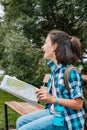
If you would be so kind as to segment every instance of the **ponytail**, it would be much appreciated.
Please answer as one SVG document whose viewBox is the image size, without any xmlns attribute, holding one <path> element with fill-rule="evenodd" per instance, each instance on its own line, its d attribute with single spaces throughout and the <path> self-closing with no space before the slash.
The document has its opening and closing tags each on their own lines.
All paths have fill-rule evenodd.
<svg viewBox="0 0 87 130">
<path fill-rule="evenodd" d="M 71 43 L 71 48 L 75 59 L 73 59 L 77 61 L 81 58 L 82 54 L 82 46 L 80 41 L 77 37 L 73 36 L 71 36 L 71 41 L 70 39 Z"/>
</svg>

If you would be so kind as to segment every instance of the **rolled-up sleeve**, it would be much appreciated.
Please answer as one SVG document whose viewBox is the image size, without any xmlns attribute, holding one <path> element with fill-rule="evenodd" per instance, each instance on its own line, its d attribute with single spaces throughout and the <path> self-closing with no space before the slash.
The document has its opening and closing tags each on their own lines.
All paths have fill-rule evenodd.
<svg viewBox="0 0 87 130">
<path fill-rule="evenodd" d="M 84 98 L 83 95 L 82 85 L 83 81 L 81 74 L 77 71 L 77 70 L 73 69 L 70 71 L 69 78 L 69 82 L 68 80 L 69 84 L 68 82 L 70 89 L 70 93 L 72 94 L 70 94 L 72 99 L 79 98 L 79 97 Z"/>
</svg>

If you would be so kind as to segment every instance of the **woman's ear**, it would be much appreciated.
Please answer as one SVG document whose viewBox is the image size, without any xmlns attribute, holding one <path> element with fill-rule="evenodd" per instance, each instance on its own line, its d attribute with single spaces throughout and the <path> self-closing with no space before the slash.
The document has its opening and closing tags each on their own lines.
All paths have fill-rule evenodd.
<svg viewBox="0 0 87 130">
<path fill-rule="evenodd" d="M 53 51 L 55 52 L 57 48 L 57 43 L 53 44 Z"/>
</svg>

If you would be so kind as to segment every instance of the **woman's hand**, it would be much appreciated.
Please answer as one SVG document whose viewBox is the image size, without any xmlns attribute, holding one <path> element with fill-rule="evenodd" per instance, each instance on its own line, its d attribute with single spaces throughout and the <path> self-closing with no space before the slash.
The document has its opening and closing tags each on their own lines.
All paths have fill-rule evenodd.
<svg viewBox="0 0 87 130">
<path fill-rule="evenodd" d="M 47 88 L 48 87 L 41 86 L 41 88 L 40 89 L 36 91 L 37 97 L 38 97 L 40 101 L 45 101 L 50 103 L 55 104 L 56 100 L 55 97 L 54 97 L 48 93 Z"/>
</svg>

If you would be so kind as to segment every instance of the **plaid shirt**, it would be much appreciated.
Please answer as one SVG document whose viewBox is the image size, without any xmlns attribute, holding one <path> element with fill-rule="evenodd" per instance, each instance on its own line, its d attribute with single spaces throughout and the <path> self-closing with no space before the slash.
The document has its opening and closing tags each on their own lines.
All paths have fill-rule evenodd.
<svg viewBox="0 0 87 130">
<path fill-rule="evenodd" d="M 79 72 L 74 69 L 73 68 L 70 72 L 69 79 L 68 83 L 70 88 L 70 92 L 68 92 L 64 84 L 64 72 L 67 66 L 70 66 L 68 65 L 59 64 L 57 68 L 54 63 L 51 61 L 50 60 L 49 65 L 51 68 L 51 76 L 48 82 L 48 91 L 51 95 L 52 93 L 52 79 L 54 76 L 54 85 L 56 89 L 56 93 L 57 97 L 61 98 L 74 99 L 79 97 L 83 98 L 82 85 L 82 78 Z M 83 108 L 80 110 L 76 110 L 69 108 L 65 107 L 64 115 L 65 119 L 65 123 L 67 127 L 67 130 L 83 130 L 85 117 L 85 113 Z M 46 108 L 48 108 L 52 105 L 48 103 L 46 104 Z"/>
</svg>

